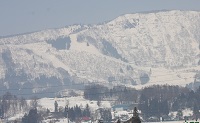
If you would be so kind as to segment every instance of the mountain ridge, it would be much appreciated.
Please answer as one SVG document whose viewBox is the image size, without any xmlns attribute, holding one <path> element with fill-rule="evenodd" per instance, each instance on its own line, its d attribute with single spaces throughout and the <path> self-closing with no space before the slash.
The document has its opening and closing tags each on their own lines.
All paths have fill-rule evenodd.
<svg viewBox="0 0 200 123">
<path fill-rule="evenodd" d="M 40 32 L 46 30 L 54 30 L 64 28 L 69 28 L 67 27 L 82 25 L 82 26 L 85 25 L 89 26 L 90 25 L 90 26 L 95 25 L 100 25 L 104 23 L 107 23 L 113 20 L 114 20 L 119 17 L 126 15 L 142 14 L 158 13 L 163 12 L 168 12 L 175 11 L 186 12 L 190 11 L 188 12 L 200 12 L 199 10 L 177 10 L 179 9 L 175 10 L 177 9 L 173 10 L 169 10 L 165 9 L 163 10 L 158 10 L 146 11 L 142 11 L 126 14 L 122 14 L 117 17 L 114 18 L 106 21 L 97 23 L 98 24 L 75 24 L 69 25 L 59 28 L 51 28 L 40 30 L 32 31 L 21 33 L 14 34 L 8 35 L 4 35 L 0 36 L 0 39 L 12 37 L 16 37 L 17 36 L 30 34 Z"/>
<path fill-rule="evenodd" d="M 43 85 L 48 85 L 74 83 L 85 83 L 98 82 L 107 83 L 108 85 L 123 84 L 133 86 L 140 84 L 144 85 L 149 83 L 153 80 L 160 81 L 151 77 L 152 75 L 156 76 L 157 75 L 151 72 L 161 67 L 166 73 L 173 70 L 175 75 L 183 76 L 179 70 L 196 67 L 198 70 L 200 35 L 200 22 L 198 21 L 200 18 L 200 12 L 194 11 L 181 11 L 171 11 L 152 13 L 147 13 L 143 14 L 139 13 L 133 14 L 126 14 L 111 21 L 96 25 L 75 25 L 57 29 L 50 29 L 23 35 L 13 37 L 3 38 L 0 39 L 0 54 L 2 58 L 0 62 L 1 83 L 2 87 L 10 88 L 9 86 L 14 83 L 20 88 L 26 87 L 28 82 L 33 88 Z M 193 76 L 196 74 L 193 70 L 189 70 L 189 77 Z M 194 79 L 187 80 L 181 79 L 185 83 L 189 83 L 194 81 Z M 7 79 L 10 77 L 16 78 L 17 82 L 11 79 Z M 178 72 L 180 73 L 176 73 L 176 68 Z"/>
</svg>

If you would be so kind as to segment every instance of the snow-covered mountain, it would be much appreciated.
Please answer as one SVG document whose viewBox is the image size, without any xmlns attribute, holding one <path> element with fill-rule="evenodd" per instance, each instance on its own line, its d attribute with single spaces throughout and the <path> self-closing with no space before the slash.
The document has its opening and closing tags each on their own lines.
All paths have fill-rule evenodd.
<svg viewBox="0 0 200 123">
<path fill-rule="evenodd" d="M 193 77 L 199 69 L 200 60 L 200 54 L 199 50 L 200 46 L 200 12 L 194 11 L 177 11 L 170 11 L 150 13 L 127 14 L 119 17 L 111 21 L 96 25 L 75 25 L 57 29 L 52 29 L 26 34 L 3 38 L 0 39 L 0 53 L 1 57 L 0 62 L 0 68 L 1 88 L 6 88 L 16 92 L 16 88 L 27 88 L 27 90 L 23 90 L 19 93 L 38 92 L 65 88 L 67 87 L 71 88 L 76 83 L 87 83 L 94 82 L 112 84 L 118 83 L 132 85 L 151 83 L 162 81 L 168 82 L 164 80 L 167 78 L 179 79 L 179 84 L 193 82 L 194 78 Z M 161 76 L 165 76 L 165 78 L 155 79 Z M 160 69 L 165 69 L 159 73 L 157 70 Z M 33 90 L 29 88 L 34 88 Z"/>
</svg>

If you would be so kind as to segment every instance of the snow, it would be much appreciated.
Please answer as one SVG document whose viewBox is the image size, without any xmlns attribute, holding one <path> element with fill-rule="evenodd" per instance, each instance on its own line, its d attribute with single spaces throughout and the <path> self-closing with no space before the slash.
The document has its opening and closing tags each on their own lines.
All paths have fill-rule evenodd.
<svg viewBox="0 0 200 123">
<path fill-rule="evenodd" d="M 12 37 L 2 38 L 0 38 L 0 45 L 7 45 L 12 44 L 16 45 L 23 44 L 29 44 L 34 43 L 43 42 L 50 39 L 56 39 L 56 38 L 71 34 L 71 33 L 75 32 L 75 31 L 80 29 L 82 27 L 79 25 L 72 25 L 74 26 L 69 26 L 64 28 L 56 29 L 49 29 L 41 31 L 30 33 L 20 35 Z"/>
<path fill-rule="evenodd" d="M 78 43 L 77 38 L 75 34 L 71 34 L 73 35 L 70 35 L 71 42 L 70 46 L 70 50 L 83 51 L 89 52 L 89 53 L 98 55 L 102 54 L 91 44 L 88 44 L 90 46 L 87 46 L 87 44 L 89 42 L 82 42 L 84 41 L 79 42 Z"/>
<path fill-rule="evenodd" d="M 81 108 L 85 108 L 88 103 L 90 110 L 90 111 L 94 113 L 98 108 L 101 108 L 97 105 L 97 101 L 92 101 L 84 99 L 82 96 L 78 96 L 76 97 L 54 98 L 42 98 L 38 100 L 38 111 L 46 111 L 47 107 L 50 111 L 50 112 L 54 112 L 54 104 L 56 100 L 58 104 L 59 109 L 60 107 L 64 108 L 67 104 L 69 107 L 73 107 L 77 105 L 81 107 Z M 4 120 L 12 121 L 16 119 L 21 119 L 24 115 L 27 112 L 20 112 L 20 111 L 15 115 Z M 47 123 L 52 120 L 55 121 L 57 122 L 55 123 L 65 123 L 67 122 L 67 118 L 61 118 L 57 119 L 53 118 L 54 119 L 44 119 L 43 122 Z M 109 101 L 101 101 L 101 107 L 106 108 L 111 108 L 111 105 Z M 30 100 L 27 100 L 29 105 L 30 101 Z"/>
<path fill-rule="evenodd" d="M 164 123 L 185 123 L 185 121 L 163 121 L 165 122 L 161 122 Z M 156 123 L 154 122 L 143 122 L 146 123 Z M 158 123 L 160 122 L 155 122 Z"/>
<path fill-rule="evenodd" d="M 4 49 L 9 49 L 11 51 L 13 60 L 16 65 L 13 69 L 18 70 L 24 70 L 28 76 L 31 76 L 30 80 L 43 75 L 50 77 L 54 76 L 62 80 L 64 76 L 56 68 L 62 68 L 75 78 L 77 77 L 82 82 L 87 82 L 85 81 L 108 83 L 108 78 L 113 76 L 114 80 L 110 83 L 115 84 L 124 84 L 133 87 L 131 80 L 135 80 L 136 84 L 140 84 L 140 74 L 147 73 L 150 77 L 150 81 L 145 85 L 137 85 L 136 88 L 140 88 L 154 84 L 162 84 L 179 85 L 183 86 L 191 82 L 194 82 L 194 76 L 200 69 L 200 67 L 196 65 L 199 60 L 198 54 L 199 56 L 200 25 L 199 21 L 200 17 L 200 12 L 190 11 L 182 11 L 176 10 L 172 11 L 129 14 L 123 15 L 109 22 L 91 26 L 83 25 L 85 26 L 77 25 L 56 29 L 50 29 L 37 32 L 4 38 L 0 38 L 0 52 L 2 53 Z M 63 50 L 57 50 L 45 41 L 50 40 L 54 40 L 64 37 L 70 37 L 71 41 L 70 48 Z M 4 78 L 7 69 L 3 60 L 0 60 L 0 78 Z M 106 49 L 107 46 L 104 46 L 103 41 L 106 41 L 114 49 Z M 118 55 L 126 60 L 117 59 L 114 52 L 117 52 Z M 132 67 L 132 70 L 127 70 L 128 65 Z M 27 52 L 32 50 L 32 55 Z M 150 74 L 150 67 L 152 72 Z"/>
<path fill-rule="evenodd" d="M 192 116 L 193 115 L 193 111 L 190 109 L 185 109 L 181 112 L 183 112 L 183 116 Z"/>
<path fill-rule="evenodd" d="M 188 116 L 186 117 L 191 116 L 193 115 L 193 111 L 192 110 L 187 108 L 187 109 L 182 110 L 183 116 L 183 117 Z M 173 118 L 171 119 L 175 118 L 178 112 L 176 111 L 172 112 L 170 112 L 169 115 L 170 116 Z"/>
<path fill-rule="evenodd" d="M 63 107 L 63 108 L 68 104 L 69 107 L 73 107 L 77 105 L 81 107 L 81 108 L 85 108 L 86 104 L 88 104 L 90 109 L 90 111 L 94 113 L 97 109 L 102 108 L 111 108 L 111 103 L 108 101 L 101 101 L 101 105 L 100 108 L 97 104 L 97 101 L 91 101 L 87 100 L 80 96 L 76 97 L 72 97 L 60 98 L 42 98 L 38 100 L 38 104 L 39 106 L 38 110 L 45 111 L 46 111 L 47 107 L 50 111 L 50 112 L 54 112 L 54 102 L 57 101 L 59 107 Z M 127 115 L 129 118 L 132 117 L 132 112 L 134 111 L 114 111 L 113 113 L 112 111 L 112 115 L 113 119 L 115 115 L 117 118 L 118 116 Z M 65 123 L 68 121 L 67 118 L 61 118 L 57 119 L 53 118 L 51 119 L 44 119 L 43 121 L 44 123 L 48 123 L 50 121 L 55 121 L 55 123 Z M 20 112 L 22 113 L 18 113 L 14 116 L 8 118 L 8 121 L 13 121 L 13 120 L 22 118 L 24 116 L 25 112 Z M 190 109 L 185 109 L 181 112 L 183 112 L 183 116 L 191 116 L 192 114 L 192 110 Z M 185 121 L 164 121 L 164 123 L 182 123 Z M 170 114 L 172 114 L 176 115 L 177 112 L 170 112 Z M 30 102 L 30 101 L 31 100 L 27 101 Z M 150 123 L 152 122 L 147 122 Z"/>
<path fill-rule="evenodd" d="M 41 121 L 44 123 L 49 123 L 50 121 L 54 121 L 54 123 L 68 123 L 68 119 L 67 121 L 67 118 L 61 118 L 59 119 L 49 119 Z M 73 123 L 71 122 L 69 122 L 69 123 Z"/>
<path fill-rule="evenodd" d="M 132 112 L 134 111 L 128 111 L 130 112 L 126 111 L 115 111 L 113 112 L 112 113 L 112 117 L 114 118 L 115 117 L 119 117 L 123 115 L 127 115 L 130 119 L 131 117 L 133 115 Z"/>
<path fill-rule="evenodd" d="M 46 43 L 40 44 L 42 43 L 39 43 L 35 44 L 29 45 L 26 47 L 30 49 L 37 55 L 43 56 L 41 57 L 47 61 L 51 61 L 52 65 L 57 68 L 59 68 L 59 67 L 64 69 L 70 73 L 72 76 L 73 74 L 70 70 L 70 68 L 69 68 L 61 61 L 57 58 L 51 53 L 51 54 L 48 52 L 47 52 L 50 47 L 48 48 L 49 47 L 45 47 Z M 35 48 L 36 46 L 37 48 L 37 49 Z"/>
<path fill-rule="evenodd" d="M 62 68 L 67 71 L 72 76 L 78 77 L 81 81 L 100 82 L 104 84 L 108 83 L 108 77 L 115 77 L 111 84 L 124 84 L 138 89 L 155 84 L 164 84 L 184 86 L 189 83 L 194 82 L 194 75 L 200 70 L 200 66 L 196 66 L 199 59 L 198 55 L 200 54 L 199 48 L 200 32 L 199 30 L 200 26 L 200 12 L 190 11 L 181 11 L 176 10 L 172 11 L 151 13 L 145 13 L 127 14 L 119 17 L 109 22 L 98 25 L 88 26 L 75 25 L 58 29 L 50 29 L 37 32 L 10 37 L 0 39 L 0 55 L 6 50 L 10 50 L 12 59 L 15 64 L 14 70 L 15 70 L 17 74 L 22 70 L 27 74 L 31 76 L 31 80 L 41 75 L 54 76 L 61 79 L 63 78 L 62 74 L 56 68 Z M 96 101 L 91 101 L 87 100 L 82 97 L 67 97 L 65 98 L 43 98 L 39 100 L 39 104 L 45 109 L 49 109 L 52 113 L 54 110 L 54 102 L 57 101 L 59 106 L 64 107 L 68 104 L 70 108 L 76 105 L 83 107 L 85 107 L 88 103 L 92 111 L 93 111 L 99 108 Z M 63 50 L 57 50 L 45 41 L 59 38 L 62 37 L 70 37 L 71 41 L 70 48 Z M 108 42 L 113 47 L 121 57 L 127 60 L 127 62 L 114 57 L 114 53 L 106 51 L 106 47 L 102 43 L 103 40 Z M 0 79 L 4 78 L 7 70 L 4 59 L 0 59 Z M 146 85 L 140 85 L 140 74 L 144 73 L 148 73 L 150 80 Z M 101 107 L 110 108 L 111 104 L 107 101 L 101 101 Z M 182 111 L 184 116 L 189 116 L 192 114 L 192 110 L 186 109 Z M 23 116 L 23 113 L 18 113 L 17 115 L 9 118 L 10 121 Z M 124 81 L 134 79 L 139 85 L 133 86 L 130 81 Z M 181 123 L 185 121 L 172 121 L 164 123 Z M 62 123 L 67 122 L 66 119 L 62 119 L 57 123 Z M 128 113 L 126 112 L 117 112 L 117 115 Z M 127 70 L 127 66 L 131 66 L 133 70 Z M 8 82 L 4 83 L 9 87 Z M 78 40 L 81 36 L 82 38 Z"/>
<path fill-rule="evenodd" d="M 70 107 L 73 107 L 77 105 L 83 107 L 81 108 L 85 108 L 86 104 L 88 104 L 91 110 L 94 111 L 99 108 L 97 104 L 97 101 L 90 101 L 85 99 L 81 96 L 77 96 L 79 97 L 74 97 L 58 98 L 44 98 L 40 99 L 38 103 L 44 108 L 46 109 L 48 108 L 52 113 L 54 110 L 54 102 L 57 101 L 59 108 L 60 106 L 64 108 L 68 103 L 69 108 Z M 111 108 L 111 106 L 109 102 L 107 101 L 101 101 L 101 106 L 105 108 Z"/>
<path fill-rule="evenodd" d="M 26 113 L 22 112 L 24 113 L 21 112 L 21 113 L 18 112 L 15 116 L 11 117 L 8 118 L 9 121 L 13 121 L 17 119 L 21 119 L 24 115 Z"/>
<path fill-rule="evenodd" d="M 145 71 L 149 71 L 149 73 L 150 80 L 147 84 L 141 85 L 136 85 L 135 88 L 140 89 L 144 87 L 157 84 L 164 85 L 166 84 L 171 85 L 177 85 L 184 86 L 189 83 L 194 82 L 194 77 L 196 74 L 196 70 L 200 69 L 200 67 L 199 66 L 192 68 L 193 67 L 188 68 L 184 68 L 176 70 L 168 69 L 160 67 L 156 68 L 155 68 L 143 68 L 147 70 Z M 151 69 L 151 73 L 150 70 L 150 69 Z"/>
<path fill-rule="evenodd" d="M 57 101 L 58 103 L 59 108 L 60 106 L 65 107 L 67 103 L 70 106 L 68 107 L 73 107 L 77 105 L 83 107 L 83 108 L 87 105 L 85 104 L 89 104 L 90 110 L 93 112 L 99 108 L 97 105 L 97 101 L 91 101 L 87 100 L 82 97 L 67 97 L 66 99 L 64 98 L 43 98 L 38 101 L 39 105 L 43 107 L 42 108 L 46 109 L 48 108 L 52 113 L 54 110 L 54 102 Z M 115 116 L 128 115 L 129 119 L 132 115 L 132 111 L 116 111 L 111 113 L 113 117 Z M 106 101 L 102 101 L 101 103 L 101 107 L 106 108 L 111 108 L 111 106 L 110 102 Z M 187 109 L 183 110 L 183 116 L 191 116 L 192 112 L 190 109 Z M 164 121 L 164 123 L 184 123 L 184 121 Z M 60 121 L 56 121 L 56 123 L 62 123 L 67 122 L 67 119 L 65 118 L 62 119 L 62 118 L 58 120 Z M 49 119 L 45 120 L 43 121 L 46 122 L 50 121 L 51 120 Z M 52 120 L 57 120 L 55 119 L 50 119 Z M 152 122 L 147 122 L 150 123 L 154 123 Z"/>
</svg>

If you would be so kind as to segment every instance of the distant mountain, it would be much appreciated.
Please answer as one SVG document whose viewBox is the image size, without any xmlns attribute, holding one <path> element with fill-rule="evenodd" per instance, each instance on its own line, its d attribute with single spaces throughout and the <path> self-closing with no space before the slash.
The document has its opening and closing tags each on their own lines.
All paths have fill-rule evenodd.
<svg viewBox="0 0 200 123">
<path fill-rule="evenodd" d="M 200 54 L 199 50 L 200 44 L 200 12 L 192 11 L 164 11 L 148 13 L 127 14 L 119 17 L 111 21 L 97 25 L 75 25 L 57 29 L 52 29 L 31 33 L 8 37 L 0 39 L 0 53 L 1 57 L 0 62 L 0 88 L 4 89 L 4 91 L 10 91 L 22 94 L 54 91 L 69 88 L 76 88 L 83 87 L 81 83 L 89 83 L 93 82 L 107 84 L 107 85 L 122 84 L 131 86 L 152 84 L 161 81 L 165 81 L 159 83 L 169 83 L 166 78 L 171 78 L 171 76 L 166 74 L 173 74 L 177 77 L 173 79 L 181 78 L 176 84 L 184 84 L 195 81 L 193 77 L 199 69 Z M 156 70 L 161 68 L 164 69 L 163 73 Z M 167 77 L 163 78 L 157 79 L 154 77 L 160 77 L 160 75 Z"/>
</svg>

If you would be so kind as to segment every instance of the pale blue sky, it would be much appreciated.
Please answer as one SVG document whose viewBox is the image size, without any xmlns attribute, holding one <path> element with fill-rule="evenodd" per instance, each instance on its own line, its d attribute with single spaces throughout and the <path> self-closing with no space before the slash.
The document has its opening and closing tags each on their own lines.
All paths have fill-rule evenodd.
<svg viewBox="0 0 200 123">
<path fill-rule="evenodd" d="M 93 24 L 102 22 L 110 20 L 115 18 L 123 14 L 141 12 L 141 11 L 164 10 L 164 9 L 168 10 L 172 10 L 176 9 L 181 10 L 200 10 L 200 0 L 0 0 L 0 36 L 10 35 L 41 30 L 51 28 L 56 28 L 63 27 L 68 25 L 77 24 Z"/>
</svg>

